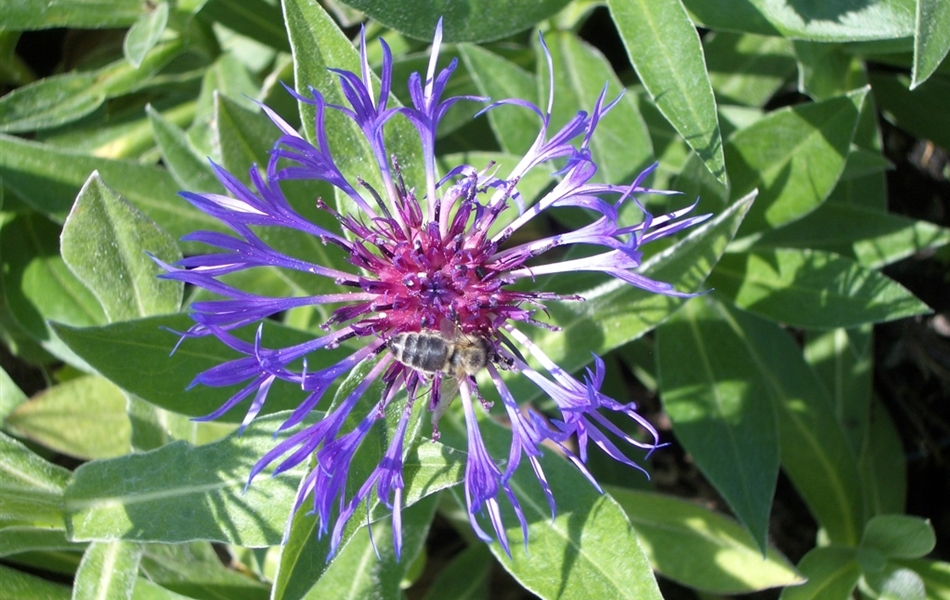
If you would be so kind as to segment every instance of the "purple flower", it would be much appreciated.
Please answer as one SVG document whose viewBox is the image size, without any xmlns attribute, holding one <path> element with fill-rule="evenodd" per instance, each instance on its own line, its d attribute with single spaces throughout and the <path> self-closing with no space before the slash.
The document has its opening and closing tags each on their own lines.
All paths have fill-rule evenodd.
<svg viewBox="0 0 950 600">
<path fill-rule="evenodd" d="M 657 444 L 657 431 L 628 404 L 622 404 L 599 392 L 605 366 L 597 356 L 581 381 L 558 367 L 517 325 L 552 327 L 531 316 L 547 302 L 583 300 L 515 284 L 542 275 L 595 270 L 657 294 L 691 296 L 638 274 L 642 244 L 692 226 L 709 216 L 685 217 L 692 207 L 653 218 L 634 197 L 639 194 L 665 194 L 642 186 L 652 167 L 627 186 L 592 183 L 596 169 L 588 145 L 600 120 L 620 99 L 605 102 L 605 87 L 590 113 L 580 112 L 556 132 L 550 129 L 553 77 L 547 111 L 521 99 L 503 99 L 487 106 L 514 105 L 536 112 L 542 123 L 536 140 L 511 173 L 499 174 L 497 168 L 459 165 L 440 177 L 435 162 L 436 130 L 445 111 L 458 101 L 488 102 L 478 97 L 442 97 L 457 61 L 437 71 L 442 24 L 437 28 L 425 80 L 417 72 L 408 79 L 411 107 L 389 107 L 392 56 L 384 41 L 380 93 L 374 93 L 364 42 L 361 38 L 362 74 L 336 70 L 348 106 L 329 105 L 317 89 L 296 98 L 314 107 L 316 140 L 309 143 L 269 108 L 263 107 L 280 131 L 264 176 L 252 167 L 250 188 L 218 166 L 213 167 L 228 195 L 182 192 L 182 196 L 229 227 L 235 235 L 201 231 L 184 238 L 216 247 L 217 251 L 166 265 L 163 277 L 196 285 L 224 298 L 192 305 L 194 324 L 183 337 L 214 336 L 243 356 L 198 374 L 193 385 L 241 387 L 237 393 L 205 419 L 214 419 L 248 400 L 245 426 L 261 411 L 273 383 L 280 379 L 302 387 L 302 401 L 281 426 L 281 432 L 299 425 L 341 378 L 366 360 L 367 375 L 317 422 L 293 432 L 258 461 L 250 478 L 274 463 L 277 474 L 315 457 L 316 466 L 301 482 L 294 511 L 310 499 L 322 534 L 331 535 L 331 557 L 338 549 L 346 522 L 372 492 L 392 510 L 397 556 L 401 545 L 402 469 L 410 413 L 417 398 L 424 397 L 432 414 L 433 440 L 439 437 L 438 420 L 454 397 L 441 384 L 456 379 L 469 438 L 464 487 L 472 528 L 487 542 L 486 522 L 510 555 L 499 503 L 505 499 L 513 506 L 527 542 L 527 522 L 509 482 L 524 458 L 532 466 L 554 514 L 555 502 L 539 461 L 542 443 L 554 444 L 597 486 L 584 465 L 589 440 L 614 459 L 640 469 L 616 444 L 623 442 L 650 452 Z M 249 293 L 220 281 L 221 276 L 260 266 L 279 267 L 331 279 L 343 292 L 316 296 L 276 298 Z M 338 167 L 326 137 L 324 119 L 327 109 L 341 112 L 356 123 L 373 151 L 382 189 L 348 179 Z M 292 179 L 317 179 L 333 185 L 355 203 L 355 212 L 340 213 L 318 199 L 318 207 L 336 218 L 340 229 L 324 229 L 298 214 L 282 194 L 281 182 Z M 259 326 L 262 320 L 288 309 L 314 305 L 332 307 L 325 334 L 293 347 L 269 348 Z M 285 255 L 262 241 L 251 227 L 296 228 L 342 249 L 353 269 L 341 270 Z M 353 494 L 346 491 L 351 462 L 365 437 L 392 404 L 402 417 L 379 464 Z M 387 151 L 383 129 L 392 118 L 408 119 L 420 134 L 426 181 L 405 183 L 397 162 Z M 489 408 L 478 386 L 489 384 L 498 391 L 513 434 L 508 457 L 491 457 L 483 442 L 476 416 L 476 404 Z M 573 231 L 515 244 L 515 234 L 544 212 L 567 206 L 584 208 L 595 217 Z M 521 372 L 558 406 L 551 419 L 521 410 L 502 377 L 502 371 Z M 556 185 L 527 208 L 517 188 L 523 176 L 535 167 L 555 172 Z M 308 371 L 306 357 L 355 339 L 360 349 L 330 367 Z M 579 244 L 601 249 L 586 258 L 557 262 L 533 260 L 554 248 Z M 650 443 L 639 442 L 603 415 L 612 412 L 627 417 L 653 437 Z M 619 206 L 634 201 L 645 216 L 636 227 L 618 223 Z M 354 411 L 373 384 L 383 389 L 372 409 Z M 231 334 L 232 330 L 257 324 L 253 344 Z M 480 385 L 474 375 L 486 374 Z"/>
</svg>

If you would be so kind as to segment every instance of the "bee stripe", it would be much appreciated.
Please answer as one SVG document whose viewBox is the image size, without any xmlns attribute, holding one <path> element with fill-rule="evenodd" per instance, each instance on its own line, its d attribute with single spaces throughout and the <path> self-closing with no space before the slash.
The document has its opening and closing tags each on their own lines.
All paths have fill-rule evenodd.
<svg viewBox="0 0 950 600">
<path fill-rule="evenodd" d="M 433 373 L 444 368 L 448 357 L 449 347 L 443 340 L 436 336 L 420 335 L 407 337 L 402 355 L 411 359 L 410 366 L 423 371 Z"/>
</svg>

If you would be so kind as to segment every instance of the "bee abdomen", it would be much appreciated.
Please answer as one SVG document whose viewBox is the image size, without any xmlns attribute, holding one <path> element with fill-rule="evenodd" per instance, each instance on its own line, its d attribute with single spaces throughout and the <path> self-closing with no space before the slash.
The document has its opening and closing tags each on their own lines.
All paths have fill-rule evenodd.
<svg viewBox="0 0 950 600">
<path fill-rule="evenodd" d="M 414 334 L 402 333 L 393 337 L 388 344 L 399 361 L 413 368 L 430 373 L 434 373 L 443 369 L 447 361 L 450 349 L 444 340 L 437 336 L 422 334 Z"/>
</svg>

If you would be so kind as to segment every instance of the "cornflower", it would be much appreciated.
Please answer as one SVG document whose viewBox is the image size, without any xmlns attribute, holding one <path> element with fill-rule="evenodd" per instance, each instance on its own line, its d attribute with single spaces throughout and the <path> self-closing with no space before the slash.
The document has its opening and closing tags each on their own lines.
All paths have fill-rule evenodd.
<svg viewBox="0 0 950 600">
<path fill-rule="evenodd" d="M 599 392 L 606 369 L 598 356 L 581 381 L 557 366 L 516 324 L 555 328 L 532 318 L 549 301 L 582 301 L 580 296 L 525 289 L 514 284 L 543 275 L 595 270 L 659 295 L 692 296 L 636 273 L 642 257 L 640 245 L 690 227 L 709 216 L 685 217 L 693 206 L 654 218 L 635 198 L 636 194 L 668 194 L 642 186 L 655 164 L 626 186 L 591 182 L 597 168 L 588 146 L 599 121 L 621 98 L 606 102 L 606 84 L 590 113 L 580 111 L 556 132 L 550 129 L 554 85 L 552 59 L 541 37 L 550 79 L 547 110 L 521 99 L 500 99 L 480 112 L 508 104 L 529 109 L 541 117 L 540 133 L 517 165 L 503 178 L 492 164 L 482 169 L 462 163 L 439 177 L 435 157 L 436 128 L 448 109 L 460 100 L 488 102 L 481 97 L 442 97 L 458 60 L 436 71 L 442 35 L 440 22 L 435 33 L 425 79 L 414 72 L 407 82 L 412 106 L 389 107 L 393 55 L 384 40 L 379 94 L 375 93 L 363 33 L 360 46 L 361 74 L 335 69 L 348 106 L 328 105 L 320 91 L 310 88 L 308 97 L 289 91 L 314 109 L 315 142 L 309 142 L 267 106 L 261 106 L 280 131 L 264 175 L 253 165 L 248 186 L 212 162 L 215 173 L 229 195 L 181 192 L 195 207 L 225 223 L 237 236 L 203 230 L 183 237 L 221 250 L 164 265 L 164 278 L 186 282 L 226 298 L 192 304 L 193 325 L 182 337 L 214 336 L 243 356 L 198 374 L 191 385 L 243 387 L 205 420 L 218 418 L 250 397 L 242 429 L 260 413 L 275 380 L 297 383 L 306 395 L 278 429 L 280 433 L 300 424 L 342 376 L 367 360 L 367 375 L 317 422 L 288 435 L 254 465 L 248 480 L 276 461 L 275 476 L 314 457 L 316 465 L 300 483 L 293 512 L 311 497 L 321 536 L 330 533 L 330 557 L 338 550 L 346 523 L 372 491 L 392 512 L 395 552 L 399 556 L 402 540 L 403 464 L 408 426 L 415 402 L 423 396 L 432 412 L 433 441 L 439 438 L 438 421 L 456 393 L 443 391 L 443 382 L 455 378 L 466 425 L 468 446 L 463 487 L 471 526 L 481 539 L 491 542 L 478 517 L 486 517 L 503 549 L 511 555 L 499 504 L 502 493 L 519 519 L 527 548 L 528 523 L 509 482 L 524 458 L 531 464 L 555 518 L 555 501 L 539 461 L 542 443 L 554 444 L 600 490 L 585 465 L 588 441 L 624 464 L 643 470 L 616 445 L 613 438 L 649 452 L 658 446 L 658 433 L 631 403 L 621 403 Z M 223 275 L 261 266 L 293 270 L 330 279 L 347 292 L 301 297 L 265 297 L 220 282 Z M 344 176 L 328 143 L 325 126 L 326 109 L 342 112 L 359 127 L 372 149 L 382 189 Z M 291 347 L 267 348 L 260 325 L 264 319 L 292 308 L 336 304 L 321 336 Z M 295 212 L 281 190 L 281 182 L 296 179 L 319 180 L 333 185 L 357 207 L 346 214 L 317 199 L 318 208 L 336 217 L 340 230 L 326 229 Z M 340 248 L 354 268 L 348 272 L 286 255 L 263 242 L 253 227 L 294 228 Z M 395 435 L 379 463 L 355 493 L 348 493 L 347 481 L 352 458 L 375 423 L 394 402 L 404 402 Z M 396 158 L 387 153 L 383 127 L 395 116 L 408 119 L 420 136 L 425 172 L 421 193 L 405 183 Z M 489 455 L 481 435 L 475 405 L 491 408 L 478 387 L 490 382 L 501 399 L 513 435 L 509 454 L 503 462 Z M 582 207 L 595 216 L 591 222 L 567 232 L 516 244 L 512 237 L 538 216 L 560 207 Z M 556 404 L 558 416 L 550 418 L 520 408 L 501 372 L 522 373 Z M 535 168 L 553 169 L 556 183 L 534 203 L 526 207 L 517 184 Z M 363 343 L 358 350 L 329 367 L 309 372 L 305 357 L 356 338 Z M 601 252 L 583 258 L 528 265 L 552 249 L 574 245 L 600 246 Z M 607 411 L 625 416 L 648 433 L 652 441 L 640 442 L 604 416 Z M 618 209 L 632 201 L 645 215 L 639 225 L 623 226 L 618 222 Z M 373 410 L 352 415 L 361 397 L 376 383 L 382 390 Z M 258 323 L 254 342 L 243 341 L 231 331 Z M 350 416 L 361 419 L 353 429 L 343 431 Z M 483 371 L 487 376 L 480 385 L 474 375 Z"/>
</svg>

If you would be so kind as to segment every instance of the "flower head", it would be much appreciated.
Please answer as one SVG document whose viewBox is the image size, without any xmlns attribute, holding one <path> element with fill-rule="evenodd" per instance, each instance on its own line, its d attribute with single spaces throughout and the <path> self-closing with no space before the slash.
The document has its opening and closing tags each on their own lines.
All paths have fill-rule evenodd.
<svg viewBox="0 0 950 600">
<path fill-rule="evenodd" d="M 600 120 L 619 101 L 606 102 L 606 86 L 590 113 L 578 112 L 563 128 L 552 130 L 550 121 L 553 81 L 547 111 L 519 98 L 495 101 L 485 111 L 504 104 L 528 108 L 541 118 L 540 132 L 532 146 L 509 174 L 491 166 L 459 165 L 440 176 L 435 163 L 437 125 L 449 107 L 460 101 L 488 102 L 484 97 L 442 97 L 458 61 L 437 70 L 442 25 L 437 29 L 425 78 L 415 72 L 408 81 L 411 107 L 389 107 L 392 57 L 384 41 L 380 93 L 375 92 L 363 38 L 361 42 L 362 73 L 336 70 L 347 106 L 329 105 L 317 89 L 296 98 L 314 107 L 316 140 L 309 142 L 265 105 L 265 111 L 280 131 L 264 175 L 251 168 L 251 187 L 216 165 L 215 172 L 228 195 L 181 193 L 192 204 L 226 224 L 235 235 L 203 231 L 185 237 L 219 249 L 165 266 L 164 277 L 196 285 L 224 298 L 192 304 L 194 323 L 184 337 L 214 336 L 243 356 L 199 374 L 193 383 L 211 386 L 241 385 L 241 390 L 205 419 L 215 418 L 246 402 L 245 426 L 259 413 L 275 380 L 289 381 L 303 388 L 302 400 L 279 430 L 297 427 L 340 379 L 358 365 L 367 365 L 367 375 L 317 422 L 292 433 L 259 460 L 250 477 L 276 462 L 277 474 L 315 457 L 316 466 L 301 483 L 294 510 L 310 498 L 322 533 L 331 535 L 331 554 L 339 548 L 345 523 L 372 492 L 392 510 L 397 555 L 401 541 L 402 469 L 409 419 L 415 400 L 425 398 L 432 413 L 433 439 L 438 439 L 438 421 L 456 393 L 443 384 L 455 379 L 466 423 L 469 447 L 463 485 L 472 527 L 481 538 L 491 540 L 483 525 L 486 518 L 503 548 L 509 551 L 500 509 L 503 498 L 514 507 L 527 541 L 527 522 L 508 481 L 524 459 L 531 463 L 554 514 L 555 503 L 538 459 L 543 442 L 553 443 L 597 485 L 584 466 L 589 440 L 617 460 L 638 468 L 613 439 L 650 451 L 657 445 L 657 433 L 634 409 L 599 392 L 605 366 L 598 357 L 581 381 L 561 369 L 517 325 L 552 327 L 532 318 L 546 302 L 582 299 L 514 285 L 541 275 L 595 270 L 657 294 L 690 296 L 637 273 L 642 244 L 687 228 L 707 217 L 684 217 L 692 207 L 658 217 L 649 215 L 635 196 L 666 193 L 642 185 L 652 167 L 627 186 L 592 182 L 596 169 L 588 145 Z M 260 266 L 292 270 L 331 280 L 344 292 L 291 298 L 258 296 L 221 282 L 224 275 Z M 289 309 L 316 305 L 329 307 L 326 334 L 292 347 L 269 348 L 259 329 L 254 342 L 241 340 L 231 332 Z M 373 151 L 380 189 L 343 174 L 328 143 L 324 121 L 328 110 L 340 111 L 357 125 Z M 302 217 L 285 198 L 280 184 L 293 178 L 328 182 L 353 202 L 357 210 L 344 214 L 318 199 L 318 208 L 334 216 L 340 228 L 327 229 Z M 260 226 L 296 229 L 340 248 L 353 269 L 338 269 L 289 256 L 265 244 L 253 229 Z M 378 465 L 354 493 L 346 494 L 351 461 L 372 427 L 394 403 L 402 403 L 397 431 Z M 502 401 L 514 438 L 508 457 L 491 457 L 483 442 L 476 414 L 481 385 L 494 387 Z M 407 186 L 397 160 L 387 152 L 384 129 L 393 118 L 406 118 L 419 133 L 426 179 Z M 567 232 L 515 244 L 515 234 L 542 213 L 567 206 L 584 208 L 594 215 L 589 223 Z M 553 400 L 559 413 L 549 419 L 521 409 L 506 384 L 502 371 L 521 372 Z M 521 179 L 536 167 L 556 172 L 556 185 L 528 207 L 518 191 Z M 308 371 L 305 357 L 337 347 L 347 339 L 360 348 L 330 367 Z M 572 245 L 590 245 L 600 250 L 585 258 L 547 263 L 534 260 L 552 249 Z M 653 437 L 647 444 L 632 437 L 604 416 L 605 411 L 628 417 Z M 637 226 L 622 226 L 617 219 L 620 205 L 635 201 L 645 215 Z M 373 408 L 355 415 L 359 402 L 373 384 L 382 388 Z M 480 384 L 474 375 L 487 374 Z"/>
</svg>

